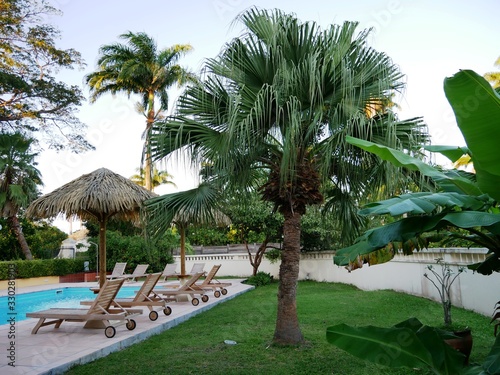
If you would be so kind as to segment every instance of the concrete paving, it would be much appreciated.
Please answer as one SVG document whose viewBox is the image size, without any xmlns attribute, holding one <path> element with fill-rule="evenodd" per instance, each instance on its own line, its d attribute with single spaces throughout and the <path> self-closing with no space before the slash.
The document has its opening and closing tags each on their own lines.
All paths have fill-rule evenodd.
<svg viewBox="0 0 500 375">
<path fill-rule="evenodd" d="M 84 323 L 78 322 L 65 322 L 56 330 L 53 325 L 41 328 L 36 335 L 32 335 L 31 331 L 39 319 L 30 318 L 17 322 L 15 326 L 15 338 L 9 338 L 12 334 L 12 330 L 9 324 L 0 325 L 0 374 L 49 375 L 61 374 L 76 364 L 84 364 L 149 338 L 181 323 L 217 305 L 235 297 L 253 288 L 249 285 L 242 284 L 240 280 L 232 279 L 227 295 L 216 298 L 210 292 L 208 302 L 202 303 L 195 307 L 189 301 L 167 303 L 172 309 L 172 315 L 166 316 L 160 311 L 157 321 L 151 321 L 148 317 L 149 309 L 143 308 L 144 314 L 134 318 L 138 326 L 131 332 L 123 325 L 116 326 L 116 335 L 112 338 L 106 338 L 103 329 L 83 329 Z M 28 287 L 17 290 L 18 294 L 34 291 L 70 287 L 94 287 L 96 283 L 73 283 Z M 127 283 L 127 286 L 141 285 L 139 283 Z M 1 291 L 0 295 L 5 295 L 7 291 Z"/>
</svg>

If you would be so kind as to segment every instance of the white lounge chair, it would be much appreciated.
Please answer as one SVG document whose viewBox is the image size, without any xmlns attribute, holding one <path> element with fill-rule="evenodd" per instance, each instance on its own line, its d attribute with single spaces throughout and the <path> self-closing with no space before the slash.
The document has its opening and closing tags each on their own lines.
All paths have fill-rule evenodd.
<svg viewBox="0 0 500 375">
<path fill-rule="evenodd" d="M 131 281 L 136 281 L 137 276 L 138 277 L 142 277 L 147 276 L 146 272 L 147 268 L 148 270 L 149 264 L 140 264 L 136 266 L 136 267 L 132 273 L 133 274 L 125 274 L 121 276 Z"/>
</svg>

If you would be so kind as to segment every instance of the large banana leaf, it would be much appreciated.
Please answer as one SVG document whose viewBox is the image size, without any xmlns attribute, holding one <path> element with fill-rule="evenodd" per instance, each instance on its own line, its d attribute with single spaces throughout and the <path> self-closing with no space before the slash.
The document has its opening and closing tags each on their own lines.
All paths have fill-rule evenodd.
<svg viewBox="0 0 500 375">
<path fill-rule="evenodd" d="M 498 201 L 500 201 L 500 156 L 499 148 L 500 130 L 500 97 L 485 79 L 473 71 L 469 70 L 463 70 L 444 81 L 444 89 L 446 96 L 454 111 L 458 125 L 463 135 L 472 156 L 478 185 L 483 192 L 487 193 Z"/>
<path fill-rule="evenodd" d="M 390 199 L 368 204 L 358 212 L 362 215 L 376 215 L 389 214 L 392 216 L 398 216 L 404 214 L 430 214 L 439 207 L 446 208 L 458 208 L 470 210 L 479 210 L 484 207 L 493 204 L 490 197 L 486 195 L 478 196 L 472 196 L 450 192 L 451 193 L 435 193 L 419 192 L 400 195 Z"/>
<path fill-rule="evenodd" d="M 452 171 L 443 172 L 435 168 L 419 159 L 413 157 L 401 151 L 394 149 L 368 141 L 348 136 L 346 138 L 347 142 L 361 148 L 378 156 L 383 160 L 388 161 L 399 167 L 404 167 L 411 170 L 417 170 L 422 174 L 433 179 L 444 191 L 462 193 L 472 195 L 481 195 L 483 194 L 475 182 L 463 177 L 459 174 Z"/>
<path fill-rule="evenodd" d="M 390 367 L 428 368 L 437 374 L 445 374 L 456 375 L 462 372 L 464 359 L 463 355 L 445 343 L 444 338 L 450 337 L 449 333 L 430 327 L 422 325 L 417 319 L 412 318 L 389 328 L 383 328 L 371 326 L 359 327 L 354 327 L 343 324 L 328 327 L 326 334 L 328 342 L 359 358 Z"/>
<path fill-rule="evenodd" d="M 500 236 L 500 215 L 478 211 L 460 211 L 462 212 L 441 213 L 441 214 L 422 216 L 411 216 L 389 224 L 368 231 L 358 238 L 356 243 L 348 247 L 338 250 L 334 258 L 334 263 L 340 266 L 345 266 L 354 261 L 360 256 L 366 255 L 380 249 L 393 242 L 404 242 L 417 236 L 423 233 L 439 230 L 450 225 L 458 228 L 467 229 L 473 229 L 477 227 L 483 227 L 496 236 Z M 490 274 L 494 271 L 500 271 L 500 262 L 498 259 L 498 249 L 500 249 L 500 245 L 495 238 L 479 237 L 476 240 L 478 244 L 488 248 L 494 255 L 488 258 L 486 263 L 471 265 L 471 268 L 483 274 Z"/>
<path fill-rule="evenodd" d="M 469 154 L 470 153 L 467 147 L 462 147 L 442 145 L 427 145 L 422 148 L 428 151 L 433 152 L 437 152 L 443 155 L 449 159 L 453 163 L 457 161 L 461 157 L 465 154 Z"/>
</svg>

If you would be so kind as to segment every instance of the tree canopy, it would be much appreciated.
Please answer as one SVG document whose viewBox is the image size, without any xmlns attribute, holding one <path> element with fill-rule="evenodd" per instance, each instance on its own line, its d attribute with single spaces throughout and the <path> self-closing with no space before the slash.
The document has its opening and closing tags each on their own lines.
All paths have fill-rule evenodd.
<svg viewBox="0 0 500 375">
<path fill-rule="evenodd" d="M 57 79 L 57 73 L 62 69 L 73 69 L 84 65 L 80 53 L 73 49 L 60 49 L 55 44 L 61 33 L 53 26 L 43 23 L 44 17 L 51 15 L 57 15 L 58 11 L 43 0 L 3 0 L 0 4 L 0 129 L 2 133 L 19 131 L 36 135 L 37 139 L 50 148 L 59 150 L 65 148 L 78 152 L 93 148 L 82 135 L 86 127 L 75 115 L 84 98 L 78 86 L 71 86 Z"/>
<path fill-rule="evenodd" d="M 16 236 L 26 259 L 31 260 L 32 254 L 24 235 L 18 216 L 21 209 L 25 209 L 31 201 L 35 199 L 38 195 L 38 187 L 42 184 L 40 172 L 37 168 L 37 164 L 35 160 L 37 154 L 31 151 L 34 139 L 24 137 L 21 133 L 0 133 L 0 211 L 3 217 L 7 218 L 7 222 L 11 230 Z"/>
<path fill-rule="evenodd" d="M 135 94 L 139 96 L 141 101 L 137 103 L 138 112 L 146 116 L 146 126 L 143 136 L 145 143 L 143 155 L 145 160 L 144 175 L 145 188 L 151 191 L 153 188 L 152 184 L 153 170 L 149 153 L 149 138 L 153 122 L 164 118 L 164 113 L 168 108 L 169 97 L 168 90 L 176 83 L 180 86 L 190 81 L 196 81 L 196 77 L 178 64 L 179 59 L 193 48 L 188 44 L 184 45 L 178 44 L 168 48 L 158 49 L 156 42 L 153 38 L 143 32 L 134 33 L 130 31 L 121 35 L 120 38 L 125 40 L 126 44 L 116 43 L 100 46 L 97 70 L 87 75 L 85 79 L 90 89 L 92 102 L 105 93 L 115 94 L 120 92 L 128 95 Z"/>
</svg>

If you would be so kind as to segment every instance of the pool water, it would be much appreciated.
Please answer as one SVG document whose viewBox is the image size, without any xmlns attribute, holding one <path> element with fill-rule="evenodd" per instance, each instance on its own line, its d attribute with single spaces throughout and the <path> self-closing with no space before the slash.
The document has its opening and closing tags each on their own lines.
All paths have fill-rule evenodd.
<svg viewBox="0 0 500 375">
<path fill-rule="evenodd" d="M 87 300 L 93 300 L 98 295 L 86 287 L 66 287 L 64 288 L 35 292 L 19 294 L 15 294 L 15 311 L 9 311 L 10 313 L 15 312 L 15 321 L 26 320 L 26 312 L 33 312 L 50 308 L 85 308 L 80 305 L 80 301 Z M 3 295 L 0 299 L 0 325 L 7 324 L 9 318 L 14 315 L 8 313 L 8 297 Z M 131 297 L 135 295 L 135 291 L 139 290 L 139 287 L 121 287 L 116 297 L 121 298 Z"/>
</svg>

